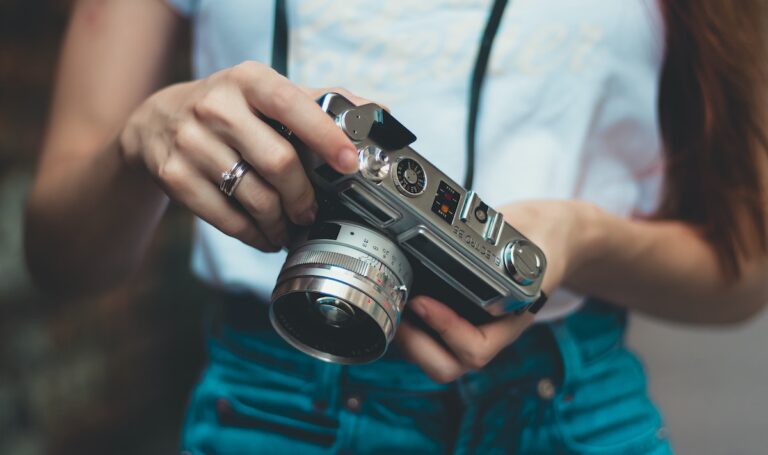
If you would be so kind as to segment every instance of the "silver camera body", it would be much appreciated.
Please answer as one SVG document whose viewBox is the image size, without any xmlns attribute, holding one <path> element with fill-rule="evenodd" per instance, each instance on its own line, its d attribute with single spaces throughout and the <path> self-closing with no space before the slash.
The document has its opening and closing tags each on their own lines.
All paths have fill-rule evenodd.
<svg viewBox="0 0 768 455">
<path fill-rule="evenodd" d="M 359 171 L 349 175 L 338 174 L 317 155 L 295 141 L 305 169 L 316 190 L 320 207 L 318 221 L 294 240 L 273 292 L 270 316 L 273 326 L 291 344 L 314 357 L 328 361 L 348 364 L 369 362 L 383 355 L 397 328 L 409 295 L 426 294 L 443 301 L 470 321 L 480 325 L 501 314 L 524 311 L 540 297 L 540 289 L 547 261 L 541 249 L 505 221 L 501 213 L 488 206 L 476 193 L 465 189 L 410 147 L 417 138 L 385 110 L 374 104 L 356 106 L 340 94 L 328 93 L 317 100 L 321 107 L 349 137 L 359 152 Z M 291 138 L 291 133 L 283 128 L 282 133 Z"/>
</svg>

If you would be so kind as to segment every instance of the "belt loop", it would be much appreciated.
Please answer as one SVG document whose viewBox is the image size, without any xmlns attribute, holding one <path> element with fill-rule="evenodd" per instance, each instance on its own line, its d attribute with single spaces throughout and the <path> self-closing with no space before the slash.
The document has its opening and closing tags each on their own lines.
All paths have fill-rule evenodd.
<svg viewBox="0 0 768 455">
<path fill-rule="evenodd" d="M 464 375 L 460 377 L 454 382 L 457 392 L 457 394 L 463 406 L 467 406 L 472 403 L 474 398 L 476 394 L 474 391 L 476 388 L 472 383 L 470 378 L 467 377 L 471 375 L 471 373 Z"/>
<path fill-rule="evenodd" d="M 561 390 L 568 390 L 575 379 L 581 376 L 582 363 L 581 352 L 576 339 L 573 335 L 569 327 L 569 320 L 565 318 L 560 320 L 547 324 L 553 335 L 561 354 L 563 364 L 562 379 L 563 382 Z"/>
<path fill-rule="evenodd" d="M 315 395 L 318 399 L 323 401 L 334 410 L 336 409 L 341 391 L 343 366 L 338 364 L 331 363 L 314 360 L 316 366 Z"/>
</svg>

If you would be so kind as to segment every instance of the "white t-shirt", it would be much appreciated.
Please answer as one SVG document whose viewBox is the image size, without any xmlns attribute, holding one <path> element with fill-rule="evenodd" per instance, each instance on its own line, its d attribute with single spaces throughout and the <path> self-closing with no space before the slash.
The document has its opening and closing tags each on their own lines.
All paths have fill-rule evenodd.
<svg viewBox="0 0 768 455">
<path fill-rule="evenodd" d="M 486 202 L 497 207 L 516 200 L 577 198 L 590 201 L 610 212 L 626 217 L 655 210 L 662 180 L 663 165 L 657 115 L 657 99 L 664 46 L 663 23 L 656 0 L 510 0 L 504 15 L 491 53 L 478 120 L 475 189 Z M 490 10 L 491 0 L 362 0 L 341 2 L 328 0 L 288 0 L 290 78 L 296 83 L 313 87 L 340 86 L 390 107 L 394 115 L 419 137 L 413 147 L 458 182 L 463 180 L 465 168 L 465 131 L 469 81 L 480 38 Z M 274 15 L 274 2 L 245 0 L 168 0 L 180 11 L 192 17 L 194 29 L 194 75 L 200 78 L 245 60 L 270 61 Z M 286 254 L 258 252 L 197 219 L 192 262 L 194 273 L 206 282 L 225 289 L 252 292 L 267 300 Z M 559 317 L 577 308 L 583 297 L 558 289 L 538 317 L 543 320 Z"/>
</svg>

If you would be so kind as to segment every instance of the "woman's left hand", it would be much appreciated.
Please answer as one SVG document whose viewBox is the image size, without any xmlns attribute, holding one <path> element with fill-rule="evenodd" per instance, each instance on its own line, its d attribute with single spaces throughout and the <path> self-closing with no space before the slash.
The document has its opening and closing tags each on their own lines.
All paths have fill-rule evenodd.
<svg viewBox="0 0 768 455">
<path fill-rule="evenodd" d="M 433 380 L 443 383 L 452 381 L 469 371 L 482 368 L 504 348 L 516 340 L 534 322 L 534 315 L 529 312 L 518 315 L 505 315 L 488 324 L 476 326 L 464 319 L 443 303 L 425 296 L 415 296 L 405 307 L 415 313 L 441 337 L 443 344 L 405 319 L 401 324 L 396 339 L 399 345 L 411 359 L 418 364 Z M 500 208 L 505 220 L 544 250 L 548 265 L 541 290 L 549 294 L 567 279 L 569 271 L 579 267 L 588 259 L 595 215 L 600 212 L 595 206 L 581 201 L 568 200 L 564 201 L 535 201 L 510 204 Z"/>
</svg>

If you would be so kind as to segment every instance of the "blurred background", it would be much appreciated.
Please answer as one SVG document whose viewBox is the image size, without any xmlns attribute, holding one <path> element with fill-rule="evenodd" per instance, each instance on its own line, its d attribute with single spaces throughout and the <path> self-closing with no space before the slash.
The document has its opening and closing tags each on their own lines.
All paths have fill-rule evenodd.
<svg viewBox="0 0 768 455">
<path fill-rule="evenodd" d="M 67 18 L 69 0 L 0 0 L 0 454 L 22 455 L 55 454 L 148 454 L 175 453 L 186 398 L 204 360 L 202 326 L 206 305 L 205 293 L 191 278 L 187 270 L 191 219 L 185 211 L 173 206 L 161 226 L 146 264 L 134 281 L 108 295 L 93 299 L 66 300 L 52 299 L 35 292 L 24 269 L 22 247 L 22 214 L 25 195 L 30 183 L 46 117 L 57 51 Z M 744 326 L 727 329 L 681 328 L 633 316 L 629 342 L 642 353 L 650 373 L 650 388 L 665 414 L 673 443 L 680 454 L 762 454 L 768 446 L 768 313 Z M 182 52 L 177 58 L 175 79 L 182 80 L 188 77 L 189 56 Z"/>
<path fill-rule="evenodd" d="M 82 454 L 175 454 L 185 401 L 203 362 L 202 321 L 206 298 L 187 273 L 191 216 L 173 206 L 161 226 L 146 265 L 134 281 L 108 295 L 93 299 L 61 300 L 41 295 L 33 289 L 24 268 L 22 245 L 22 214 L 24 201 L 32 176 L 46 118 L 57 55 L 71 0 L 0 0 L 0 455 Z M 181 53 L 176 64 L 178 80 L 187 78 L 188 54 Z"/>
</svg>

